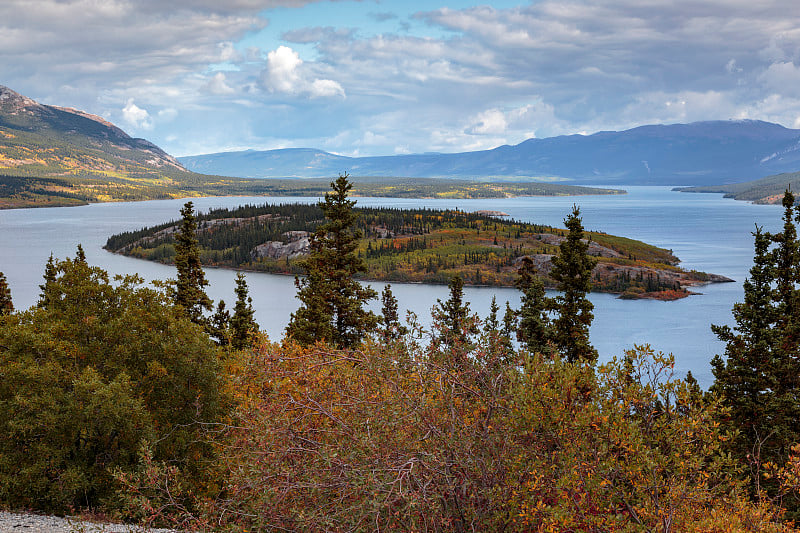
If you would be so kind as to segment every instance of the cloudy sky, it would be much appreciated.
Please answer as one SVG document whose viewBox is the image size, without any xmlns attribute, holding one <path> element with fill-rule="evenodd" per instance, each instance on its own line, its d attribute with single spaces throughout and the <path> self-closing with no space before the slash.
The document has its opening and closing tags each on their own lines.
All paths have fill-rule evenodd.
<svg viewBox="0 0 800 533">
<path fill-rule="evenodd" d="M 487 2 L 459 0 L 0 0 L 0 84 L 47 104 L 75 107 L 101 116 L 179 156 L 230 150 L 313 147 L 345 155 L 384 155 L 402 153 L 466 151 L 518 143 L 527 138 L 624 129 L 644 124 L 737 118 L 762 119 L 800 129 L 800 8 L 795 0 L 505 0 Z"/>
</svg>

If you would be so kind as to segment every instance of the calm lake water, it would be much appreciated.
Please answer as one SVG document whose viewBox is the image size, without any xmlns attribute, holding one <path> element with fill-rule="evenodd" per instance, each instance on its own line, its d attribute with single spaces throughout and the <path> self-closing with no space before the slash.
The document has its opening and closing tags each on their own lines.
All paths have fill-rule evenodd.
<svg viewBox="0 0 800 533">
<path fill-rule="evenodd" d="M 698 289 L 702 294 L 673 302 L 618 300 L 614 295 L 592 294 L 596 315 L 590 336 L 603 361 L 619 355 L 635 344 L 649 343 L 654 349 L 676 355 L 676 371 L 682 375 L 690 369 L 704 387 L 712 382 L 709 360 L 724 349 L 711 332 L 709 324 L 731 324 L 730 306 L 742 299 L 742 284 L 752 263 L 752 232 L 756 223 L 772 231 L 780 228 L 781 207 L 761 206 L 724 199 L 720 195 L 677 193 L 665 187 L 629 187 L 629 194 L 620 196 L 537 197 L 479 200 L 452 200 L 357 198 L 358 204 L 403 207 L 459 208 L 469 211 L 488 209 L 503 211 L 520 220 L 560 226 L 575 202 L 580 206 L 585 228 L 633 238 L 672 250 L 682 260 L 681 267 L 726 275 L 737 283 L 708 285 Z M 138 273 L 147 280 L 175 277 L 174 267 L 118 256 L 101 249 L 109 235 L 177 219 L 184 199 L 146 202 L 97 204 L 81 207 L 13 210 L 0 211 L 0 270 L 7 275 L 16 309 L 29 308 L 37 300 L 45 262 L 51 252 L 58 258 L 72 257 L 79 242 L 84 247 L 89 262 L 116 274 Z M 255 273 L 246 273 L 259 325 L 274 339 L 280 338 L 291 314 L 297 307 L 292 277 Z M 392 284 L 402 310 L 413 310 L 425 324 L 437 299 L 447 299 L 447 287 L 418 284 Z M 485 318 L 493 294 L 502 308 L 506 300 L 518 307 L 519 293 L 515 289 L 468 288 L 464 291 L 472 309 Z M 314 198 L 194 198 L 198 210 L 247 204 L 313 202 Z M 207 268 L 210 297 L 233 304 L 234 272 Z M 384 284 L 372 283 L 379 292 Z"/>
</svg>

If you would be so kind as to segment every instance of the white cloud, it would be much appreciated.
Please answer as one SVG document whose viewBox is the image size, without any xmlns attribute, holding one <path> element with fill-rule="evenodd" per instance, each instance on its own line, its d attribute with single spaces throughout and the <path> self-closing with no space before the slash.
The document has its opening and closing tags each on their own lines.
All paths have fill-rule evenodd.
<svg viewBox="0 0 800 533">
<path fill-rule="evenodd" d="M 345 92 L 341 84 L 333 80 L 323 79 L 317 79 L 312 82 L 310 89 L 310 93 L 312 97 L 323 97 L 338 96 L 345 97 Z"/>
<path fill-rule="evenodd" d="M 204 89 L 213 94 L 218 95 L 225 95 L 235 93 L 235 90 L 226 83 L 226 75 L 222 72 L 217 72 L 208 82 L 204 87 Z"/>
<path fill-rule="evenodd" d="M 270 89 L 274 91 L 285 92 L 289 93 L 298 92 L 300 81 L 300 76 L 298 72 L 298 68 L 303 62 L 300 58 L 298 53 L 286 46 L 279 46 L 277 49 L 269 52 L 267 58 L 267 82 Z"/>
<path fill-rule="evenodd" d="M 125 106 L 122 110 L 122 116 L 126 123 L 137 129 L 142 129 L 147 130 L 152 129 L 153 125 L 149 113 L 145 110 L 135 105 L 133 98 L 129 98 Z"/>
<path fill-rule="evenodd" d="M 269 52 L 267 56 L 267 67 L 261 76 L 265 85 L 270 91 L 291 94 L 303 94 L 314 98 L 340 96 L 345 98 L 345 92 L 341 84 L 333 80 L 317 78 L 309 81 L 309 73 L 303 70 L 304 62 L 292 48 L 283 45 L 274 50 Z"/>
<path fill-rule="evenodd" d="M 800 96 L 800 67 L 796 65 L 791 61 L 773 63 L 759 76 L 759 80 L 768 88 L 772 91 L 785 94 L 790 94 L 796 96 Z"/>
<path fill-rule="evenodd" d="M 483 112 L 478 115 L 473 122 L 473 124 L 466 129 L 466 133 L 479 135 L 486 134 L 502 134 L 506 132 L 508 124 L 504 113 L 498 109 L 492 109 Z"/>
<path fill-rule="evenodd" d="M 243 57 L 235 48 L 233 43 L 229 41 L 218 43 L 217 47 L 219 51 L 219 62 L 231 62 L 233 63 L 242 61 Z"/>
<path fill-rule="evenodd" d="M 166 109 L 159 110 L 157 114 L 159 121 L 167 122 L 175 119 L 178 115 L 178 111 L 173 108 L 164 108 Z"/>
<path fill-rule="evenodd" d="M 735 74 L 740 73 L 744 70 L 741 67 L 737 66 L 736 61 L 735 59 L 731 59 L 726 63 L 725 70 L 730 74 Z"/>
</svg>

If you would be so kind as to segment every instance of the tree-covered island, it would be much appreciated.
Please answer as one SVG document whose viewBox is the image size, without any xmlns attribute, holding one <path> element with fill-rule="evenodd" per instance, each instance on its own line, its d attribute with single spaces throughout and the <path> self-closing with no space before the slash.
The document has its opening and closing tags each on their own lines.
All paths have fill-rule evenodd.
<svg viewBox="0 0 800 533">
<path fill-rule="evenodd" d="M 549 275 L 567 230 L 514 220 L 500 213 L 416 208 L 356 207 L 357 225 L 362 235 L 357 251 L 368 267 L 362 277 L 369 280 L 447 284 L 456 275 L 471 285 L 513 286 L 521 261 L 528 256 L 549 289 L 557 285 Z M 303 273 L 300 263 L 309 252 L 309 236 L 325 219 L 318 204 L 248 205 L 235 209 L 217 209 L 198 215 L 197 235 L 202 265 L 296 275 Z M 726 277 L 678 268 L 679 259 L 670 251 L 635 240 L 587 230 L 588 254 L 598 259 L 592 273 L 593 290 L 620 294 L 625 298 L 678 299 L 692 294 L 688 288 L 702 283 L 731 281 Z M 105 247 L 115 253 L 172 264 L 175 257 L 175 235 L 180 223 L 169 223 L 111 236 Z"/>
</svg>

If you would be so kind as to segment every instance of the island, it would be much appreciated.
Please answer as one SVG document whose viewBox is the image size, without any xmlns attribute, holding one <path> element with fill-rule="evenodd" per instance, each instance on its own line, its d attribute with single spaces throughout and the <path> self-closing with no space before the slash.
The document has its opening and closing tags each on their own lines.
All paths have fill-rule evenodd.
<svg viewBox="0 0 800 533">
<path fill-rule="evenodd" d="M 467 212 L 458 210 L 357 207 L 359 229 L 362 233 L 358 251 L 368 267 L 364 280 L 445 284 L 458 274 L 468 285 L 513 286 L 522 259 L 529 257 L 548 288 L 556 285 L 549 277 L 553 259 L 568 230 L 514 220 L 500 212 Z M 302 260 L 309 252 L 309 238 L 325 217 L 316 204 L 245 205 L 235 209 L 217 209 L 198 215 L 197 233 L 203 265 L 280 274 L 303 275 Z M 723 276 L 681 269 L 673 252 L 632 239 L 592 231 L 585 233 L 591 255 L 597 258 L 593 281 L 595 291 L 619 294 L 623 298 L 679 299 L 694 293 L 689 289 L 700 284 L 733 281 Z M 104 247 L 111 252 L 169 264 L 175 259 L 174 237 L 180 223 L 173 222 L 111 236 Z"/>
</svg>

